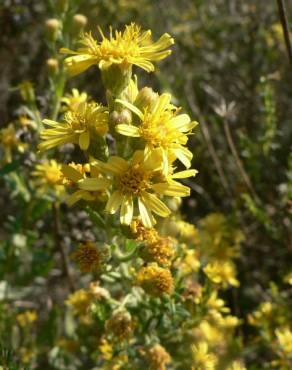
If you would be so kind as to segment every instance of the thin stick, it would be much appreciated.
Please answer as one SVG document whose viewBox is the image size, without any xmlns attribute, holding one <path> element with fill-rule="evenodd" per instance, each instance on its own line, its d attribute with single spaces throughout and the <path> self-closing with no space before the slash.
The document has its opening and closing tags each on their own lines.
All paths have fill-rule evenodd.
<svg viewBox="0 0 292 370">
<path fill-rule="evenodd" d="M 191 87 L 186 84 L 185 89 L 187 101 L 192 112 L 197 115 L 198 119 L 201 124 L 201 130 L 204 139 L 207 145 L 207 148 L 215 166 L 215 168 L 218 174 L 223 188 L 226 192 L 232 199 L 232 193 L 226 178 L 219 158 L 214 147 L 208 127 L 206 122 L 201 112 L 195 99 L 194 93 Z"/>
<path fill-rule="evenodd" d="M 69 287 L 72 292 L 76 290 L 75 283 L 70 270 L 68 257 L 64 248 L 63 241 L 62 243 L 61 236 L 61 231 L 60 218 L 59 205 L 55 202 L 54 201 L 52 205 L 53 223 L 54 230 L 55 244 L 56 248 L 60 253 L 61 258 L 62 262 L 63 272 L 66 277 L 67 278 Z"/>
<path fill-rule="evenodd" d="M 226 116 L 223 120 L 223 126 L 226 138 L 230 149 L 235 161 L 235 163 L 247 187 L 255 199 L 256 200 L 258 200 L 258 197 L 254 189 L 251 181 L 246 171 L 245 170 L 243 163 L 240 158 L 234 142 L 229 127 Z"/>
<path fill-rule="evenodd" d="M 277 0 L 278 7 L 280 19 L 284 35 L 286 47 L 289 59 L 292 68 L 292 49 L 289 32 L 289 27 L 287 13 L 286 5 L 285 4 L 285 0 Z"/>
</svg>

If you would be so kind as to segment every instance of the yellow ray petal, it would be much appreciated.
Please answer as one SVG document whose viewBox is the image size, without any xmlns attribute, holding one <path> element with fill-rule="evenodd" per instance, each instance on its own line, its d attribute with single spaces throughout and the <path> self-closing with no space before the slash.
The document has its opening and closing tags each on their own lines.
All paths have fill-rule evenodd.
<svg viewBox="0 0 292 370">
<path fill-rule="evenodd" d="M 123 198 L 123 196 L 121 192 L 119 191 L 115 191 L 109 198 L 105 208 L 105 211 L 111 214 L 113 214 L 117 212 L 117 211 L 121 205 Z"/>
<path fill-rule="evenodd" d="M 61 169 L 63 174 L 69 179 L 74 182 L 77 182 L 83 178 L 82 174 L 75 169 L 71 166 L 64 164 L 63 164 Z"/>
<path fill-rule="evenodd" d="M 90 138 L 89 131 L 86 131 L 82 133 L 79 137 L 79 145 L 82 150 L 87 150 L 89 146 L 90 140 Z"/>
<path fill-rule="evenodd" d="M 169 208 L 160 200 L 153 194 L 148 193 L 144 192 L 142 195 L 142 199 L 145 204 L 154 212 L 160 216 L 163 217 L 167 217 L 171 212 Z"/>
<path fill-rule="evenodd" d="M 133 200 L 132 196 L 124 196 L 122 201 L 120 213 L 120 220 L 121 224 L 129 225 L 132 221 L 133 215 Z"/>
<path fill-rule="evenodd" d="M 78 186 L 79 188 L 84 190 L 91 191 L 105 190 L 109 187 L 111 183 L 110 180 L 103 178 L 97 179 L 99 178 L 88 178 L 81 180 L 78 182 Z"/>
<path fill-rule="evenodd" d="M 133 137 L 140 137 L 139 128 L 135 126 L 126 124 L 118 124 L 115 128 L 117 132 L 121 134 L 122 135 Z"/>
</svg>

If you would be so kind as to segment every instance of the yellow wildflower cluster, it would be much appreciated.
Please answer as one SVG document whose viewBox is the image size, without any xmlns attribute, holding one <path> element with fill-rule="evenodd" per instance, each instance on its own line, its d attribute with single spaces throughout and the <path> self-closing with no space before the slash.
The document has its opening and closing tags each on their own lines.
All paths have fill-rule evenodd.
<svg viewBox="0 0 292 370">
<path fill-rule="evenodd" d="M 149 88 L 138 90 L 137 78 L 131 79 L 132 65 L 136 65 L 149 72 L 155 70 L 152 62 L 162 60 L 171 53 L 167 48 L 173 44 L 173 39 L 166 33 L 156 42 L 151 42 L 151 31 L 141 31 L 140 27 L 132 23 L 122 32 L 111 30 L 110 37 L 106 38 L 101 31 L 102 41 L 98 42 L 88 33 L 81 36 L 82 47 L 76 51 L 62 48 L 60 52 L 74 55 L 65 59 L 65 64 L 70 75 L 77 75 L 93 65 L 98 65 L 101 70 L 107 93 L 109 105 L 105 107 L 93 101 L 88 101 L 87 93 L 80 93 L 75 89 L 62 100 L 65 105 L 65 111 L 62 122 L 46 119 L 42 122 L 48 127 L 41 132 L 42 141 L 39 145 L 40 152 L 68 143 L 78 145 L 90 159 L 90 176 L 85 176 L 72 166 L 64 165 L 62 169 L 65 177 L 75 184 L 78 189 L 68 200 L 71 205 L 80 199 L 102 203 L 106 202 L 104 208 L 106 213 L 111 214 L 120 213 L 120 223 L 129 226 L 135 216 L 139 216 L 144 226 L 150 229 L 156 222 L 153 214 L 163 217 L 169 216 L 171 211 L 161 198 L 168 197 L 184 197 L 190 195 L 190 189 L 176 180 L 196 175 L 196 170 L 186 170 L 175 172 L 175 162 L 177 158 L 188 169 L 191 165 L 192 154 L 186 147 L 188 136 L 196 125 L 187 114 L 180 114 L 180 109 L 171 104 L 171 94 L 165 93 L 160 96 Z M 108 134 L 116 138 L 116 147 L 106 146 Z M 119 93 L 107 82 L 111 79 L 123 87 Z M 103 193 L 106 197 L 95 197 L 96 193 Z M 117 74 L 113 68 L 117 68 L 123 72 Z M 171 254 L 169 247 L 167 254 Z"/>
<path fill-rule="evenodd" d="M 29 327 L 32 323 L 36 321 L 38 317 L 37 312 L 33 310 L 28 310 L 21 313 L 16 316 L 16 319 L 20 326 L 24 328 Z"/>
</svg>

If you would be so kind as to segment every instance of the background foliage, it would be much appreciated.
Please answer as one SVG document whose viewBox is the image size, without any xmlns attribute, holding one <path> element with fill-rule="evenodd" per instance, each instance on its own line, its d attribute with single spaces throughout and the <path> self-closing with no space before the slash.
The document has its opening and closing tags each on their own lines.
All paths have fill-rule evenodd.
<svg viewBox="0 0 292 370">
<path fill-rule="evenodd" d="M 155 91 L 171 91 L 174 101 L 201 124 L 190 140 L 194 166 L 200 171 L 196 178 L 186 182 L 192 189 L 191 197 L 185 200 L 181 210 L 183 219 L 196 226 L 201 235 L 199 250 L 207 255 L 214 247 L 216 238 L 227 238 L 229 244 L 236 244 L 232 229 L 242 234 L 240 254 L 235 260 L 240 286 L 219 292 L 233 314 L 241 321 L 229 345 L 229 357 L 241 360 L 247 369 L 291 369 L 291 331 L 287 336 L 290 347 L 283 350 L 277 341 L 276 329 L 291 328 L 291 277 L 292 229 L 291 214 L 292 210 L 291 97 L 291 68 L 287 56 L 276 1 L 191 1 L 72 0 L 64 24 L 64 34 L 74 35 L 71 20 L 75 13 L 85 14 L 88 19 L 87 29 L 95 31 L 98 24 L 106 31 L 110 25 L 115 29 L 134 21 L 146 29 L 152 29 L 155 39 L 166 31 L 176 39 L 172 56 L 159 64 L 156 74 L 138 73 L 142 85 L 152 86 Z M 0 176 L 1 197 L 0 202 L 0 340 L 1 344 L 0 363 L 4 368 L 69 369 L 123 369 L 146 368 L 140 363 L 101 365 L 98 361 L 102 352 L 93 328 L 79 324 L 64 302 L 72 291 L 86 287 L 93 278 L 81 273 L 70 257 L 80 241 L 95 240 L 101 226 L 99 217 L 78 207 L 70 209 L 62 202 L 57 218 L 50 194 L 38 194 L 31 173 L 39 159 L 35 148 L 38 141 L 37 131 L 18 123 L 17 134 L 19 142 L 10 161 L 5 161 L 5 149 L 2 144 Z M 28 119 L 37 122 L 33 107 L 28 112 L 19 85 L 25 80 L 32 81 L 35 91 L 36 103 L 42 118 L 50 114 L 56 91 L 62 94 L 62 84 L 49 76 L 46 60 L 52 57 L 63 58 L 56 53 L 62 42 L 53 50 L 46 41 L 45 22 L 48 18 L 60 17 L 60 11 L 54 2 L 4 0 L 0 6 L 1 41 L 0 60 L 1 77 L 0 88 L 1 129 L 7 127 L 9 123 L 21 121 L 19 117 L 28 113 Z M 104 92 L 96 69 L 90 69 L 86 73 L 66 82 L 66 92 L 75 87 L 85 91 L 97 101 L 105 102 Z M 182 312 L 165 324 L 167 330 L 179 331 L 184 317 Z M 174 364 L 167 365 L 171 369 L 188 369 L 193 365 L 184 362 L 182 354 L 178 353 Z M 95 320 L 105 321 L 111 307 L 96 305 Z M 152 311 L 171 310 L 171 301 L 152 301 Z M 79 153 L 59 150 L 59 156 L 65 160 Z M 136 320 L 143 321 L 149 307 L 136 313 Z M 175 344 L 161 338 L 171 356 Z M 115 291 L 115 275 L 107 288 Z M 228 369 L 223 358 L 217 368 Z M 31 316 L 22 319 L 23 312 L 30 312 Z M 200 278 L 196 278 L 201 285 L 208 284 Z M 292 8 L 288 6 L 288 13 L 292 18 Z M 57 249 L 61 239 L 63 250 Z M 194 310 L 194 319 L 201 316 Z M 129 241 L 127 253 L 133 247 Z M 150 326 L 140 330 L 152 330 Z"/>
</svg>

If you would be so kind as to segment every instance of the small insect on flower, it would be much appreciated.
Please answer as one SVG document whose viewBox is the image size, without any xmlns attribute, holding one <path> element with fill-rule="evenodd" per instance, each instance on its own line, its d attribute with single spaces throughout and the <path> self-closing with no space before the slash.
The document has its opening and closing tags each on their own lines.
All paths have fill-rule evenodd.
<svg viewBox="0 0 292 370">
<path fill-rule="evenodd" d="M 187 114 L 178 114 L 179 110 L 170 103 L 171 98 L 171 94 L 163 94 L 157 98 L 153 107 L 145 107 L 142 111 L 132 104 L 124 100 L 117 99 L 116 101 L 124 106 L 136 114 L 140 121 L 138 125 L 128 124 L 117 124 L 116 131 L 121 134 L 127 136 L 141 138 L 145 144 L 145 153 L 149 153 L 157 148 L 162 152 L 164 174 L 168 172 L 169 163 L 169 157 L 173 157 L 179 159 L 188 169 L 191 165 L 192 153 L 184 146 L 188 140 L 188 136 L 193 128 L 197 125 L 197 122 L 192 122 L 190 118 Z"/>
<path fill-rule="evenodd" d="M 120 157 L 114 156 L 109 158 L 108 163 L 98 162 L 101 172 L 111 176 L 111 180 L 114 191 L 111 195 L 104 210 L 112 215 L 120 209 L 120 220 L 121 224 L 130 225 L 132 221 L 137 202 L 138 204 L 138 209 L 143 225 L 150 228 L 156 223 L 152 213 L 153 212 L 162 217 L 167 217 L 170 213 L 169 209 L 158 197 L 162 195 L 183 197 L 188 196 L 190 192 L 189 188 L 173 180 L 173 178 L 180 178 L 180 172 L 165 180 L 161 173 L 161 157 L 159 152 L 152 152 L 147 159 L 142 151 L 136 151 L 129 162 Z M 91 191 L 100 190 L 100 182 L 95 179 L 84 179 L 79 182 L 79 187 L 84 190 Z"/>
<path fill-rule="evenodd" d="M 134 23 L 126 26 L 124 32 L 115 31 L 114 36 L 111 28 L 109 39 L 104 35 L 101 29 L 99 28 L 102 40 L 100 41 L 95 40 L 90 33 L 83 34 L 80 39 L 80 44 L 84 46 L 75 51 L 63 47 L 60 52 L 66 54 L 72 54 L 74 55 L 65 59 L 65 65 L 70 76 L 74 76 L 83 72 L 93 65 L 97 65 L 101 69 L 106 69 L 112 65 L 117 65 L 124 69 L 128 69 L 135 65 L 149 72 L 155 71 L 152 61 L 158 61 L 167 57 L 172 52 L 166 49 L 174 43 L 173 38 L 166 33 L 159 38 L 159 40 L 153 43 L 151 39 L 151 30 L 141 31 L 140 27 Z"/>
<path fill-rule="evenodd" d="M 169 269 L 160 267 L 156 263 L 152 263 L 144 267 L 143 267 L 138 271 L 137 278 L 138 285 L 139 285 L 149 294 L 155 296 L 162 296 L 162 294 L 171 294 L 173 290 L 174 283 L 173 282 L 173 278 Z"/>
<path fill-rule="evenodd" d="M 46 119 L 42 122 L 51 128 L 42 131 L 40 136 L 43 141 L 39 145 L 38 147 L 40 151 L 48 150 L 57 146 L 69 143 L 78 144 L 82 150 L 87 150 L 90 144 L 90 140 L 96 136 L 104 136 L 108 130 L 108 112 L 106 108 L 96 103 L 90 103 L 84 102 L 79 104 L 75 111 L 66 111 L 64 118 L 64 122 L 58 122 Z"/>
</svg>

